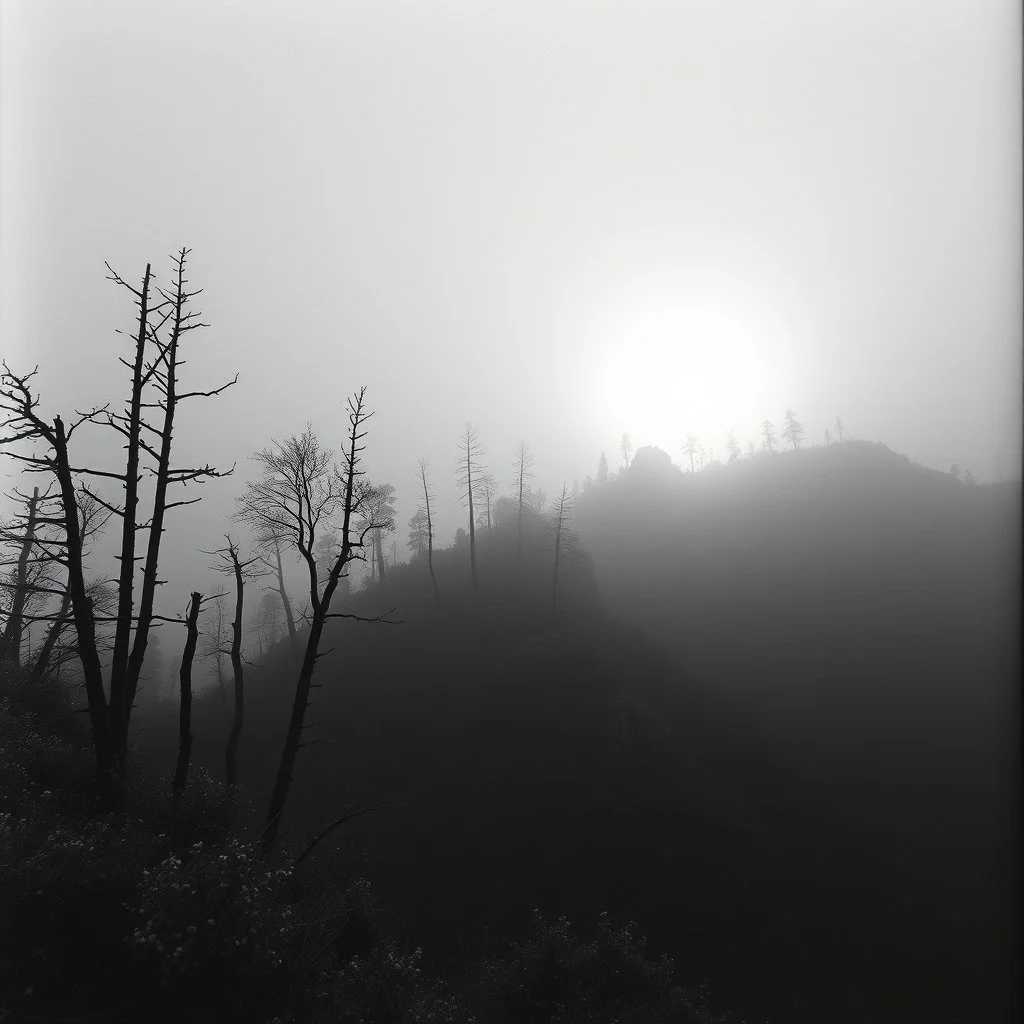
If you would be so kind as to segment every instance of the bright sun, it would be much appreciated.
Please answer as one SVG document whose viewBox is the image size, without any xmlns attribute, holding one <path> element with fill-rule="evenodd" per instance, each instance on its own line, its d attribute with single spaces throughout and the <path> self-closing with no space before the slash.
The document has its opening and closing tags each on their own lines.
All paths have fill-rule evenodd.
<svg viewBox="0 0 1024 1024">
<path fill-rule="evenodd" d="M 766 337 L 765 327 L 751 321 L 716 298 L 713 302 L 690 297 L 685 301 L 649 301 L 608 312 L 593 324 L 590 350 L 598 355 L 594 393 L 601 423 L 615 424 L 614 430 L 629 432 L 635 445 L 657 444 L 679 462 L 679 449 L 687 433 L 694 433 L 704 443 L 721 451 L 728 431 L 734 427 L 742 439 L 749 429 L 786 400 L 787 372 L 780 360 L 778 339 Z"/>
</svg>

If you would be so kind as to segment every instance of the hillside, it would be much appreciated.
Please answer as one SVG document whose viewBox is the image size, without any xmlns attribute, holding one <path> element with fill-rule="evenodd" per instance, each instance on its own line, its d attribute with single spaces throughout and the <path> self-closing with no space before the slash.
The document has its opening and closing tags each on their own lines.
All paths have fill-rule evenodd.
<svg viewBox="0 0 1024 1024">
<path fill-rule="evenodd" d="M 389 892 L 418 940 L 467 960 L 520 931 L 534 908 L 584 921 L 604 910 L 639 921 L 657 948 L 675 954 L 688 984 L 705 978 L 724 1003 L 771 1022 L 998 1020 L 1011 1004 L 1016 866 L 1014 739 L 1019 487 L 966 487 L 873 445 L 848 444 L 689 474 L 643 464 L 580 497 L 577 523 L 588 557 L 566 574 L 557 617 L 550 609 L 550 544 L 540 521 L 529 520 L 522 564 L 516 563 L 514 528 L 497 529 L 480 538 L 481 594 L 470 594 L 466 552 L 438 554 L 442 605 L 434 605 L 423 567 L 398 568 L 383 585 L 353 596 L 351 608 L 376 613 L 395 606 L 400 626 L 340 625 L 327 644 L 311 715 L 318 742 L 302 752 L 289 817 L 294 834 L 356 796 L 383 801 L 389 808 L 352 823 L 342 835 L 352 866 Z M 293 683 L 289 653 L 280 645 L 249 678 L 249 707 L 241 762 L 249 794 L 262 804 L 276 763 Z M 196 757 L 219 771 L 227 714 L 214 696 L 195 711 Z M 148 739 L 171 748 L 168 723 L 148 722 Z"/>
</svg>

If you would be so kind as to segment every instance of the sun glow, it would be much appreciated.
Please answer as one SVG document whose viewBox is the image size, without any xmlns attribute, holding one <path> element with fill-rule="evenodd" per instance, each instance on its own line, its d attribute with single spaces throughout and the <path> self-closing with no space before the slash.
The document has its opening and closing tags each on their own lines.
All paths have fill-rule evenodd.
<svg viewBox="0 0 1024 1024">
<path fill-rule="evenodd" d="M 594 393 L 599 419 L 617 433 L 627 431 L 635 445 L 655 444 L 681 463 L 680 446 L 689 432 L 723 455 L 727 431 L 735 429 L 741 442 L 755 433 L 762 418 L 778 416 L 777 405 L 785 404 L 790 384 L 785 349 L 767 325 L 757 324 L 723 302 L 696 298 L 685 300 L 621 304 L 617 310 L 596 322 L 590 349 L 597 357 Z"/>
</svg>

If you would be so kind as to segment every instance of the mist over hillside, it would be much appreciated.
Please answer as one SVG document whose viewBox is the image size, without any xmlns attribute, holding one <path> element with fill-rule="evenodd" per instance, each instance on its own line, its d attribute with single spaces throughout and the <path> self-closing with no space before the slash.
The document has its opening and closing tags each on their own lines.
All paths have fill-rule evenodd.
<svg viewBox="0 0 1024 1024">
<path fill-rule="evenodd" d="M 1019 3 L 502 0 L 177 1 L 144 14 L 136 0 L 0 1 L 0 1024 L 990 1024 L 1021 1019 L 1022 519 L 1022 23 Z"/>
<path fill-rule="evenodd" d="M 523 927 L 533 906 L 578 918 L 597 907 L 638 919 L 657 946 L 680 958 L 695 985 L 705 976 L 730 1005 L 771 1021 L 855 1020 L 985 1020 L 1010 1004 L 1017 882 L 1016 787 L 1020 492 L 1014 485 L 967 486 L 871 443 L 849 442 L 685 473 L 655 453 L 640 453 L 630 469 L 580 495 L 576 521 L 581 541 L 557 612 L 551 612 L 552 537 L 545 517 L 529 514 L 519 562 L 514 520 L 479 535 L 479 594 L 472 593 L 467 550 L 456 547 L 435 556 L 441 603 L 434 602 L 425 565 L 415 561 L 349 597 L 344 608 L 371 617 L 394 607 L 400 625 L 336 624 L 317 672 L 310 740 L 298 767 L 294 835 L 357 799 L 384 808 L 339 829 L 342 847 L 395 902 L 413 933 L 430 928 L 439 954 L 458 959 L 476 942 L 504 942 Z M 294 665 L 284 640 L 249 675 L 249 704 L 242 758 L 247 792 L 259 801 L 268 789 L 289 706 Z M 229 716 L 212 691 L 197 709 L 195 757 L 217 772 Z M 171 754 L 173 735 L 148 716 L 142 735 Z"/>
</svg>

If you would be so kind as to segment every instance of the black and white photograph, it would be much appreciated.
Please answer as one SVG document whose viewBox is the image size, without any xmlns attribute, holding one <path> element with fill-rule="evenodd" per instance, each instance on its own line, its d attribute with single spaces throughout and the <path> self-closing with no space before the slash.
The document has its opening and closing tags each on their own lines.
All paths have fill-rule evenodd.
<svg viewBox="0 0 1024 1024">
<path fill-rule="evenodd" d="M 0 0 L 0 1024 L 1008 1024 L 1022 1019 L 1022 450 L 1024 446 L 1024 15 L 1007 0 Z"/>
</svg>

